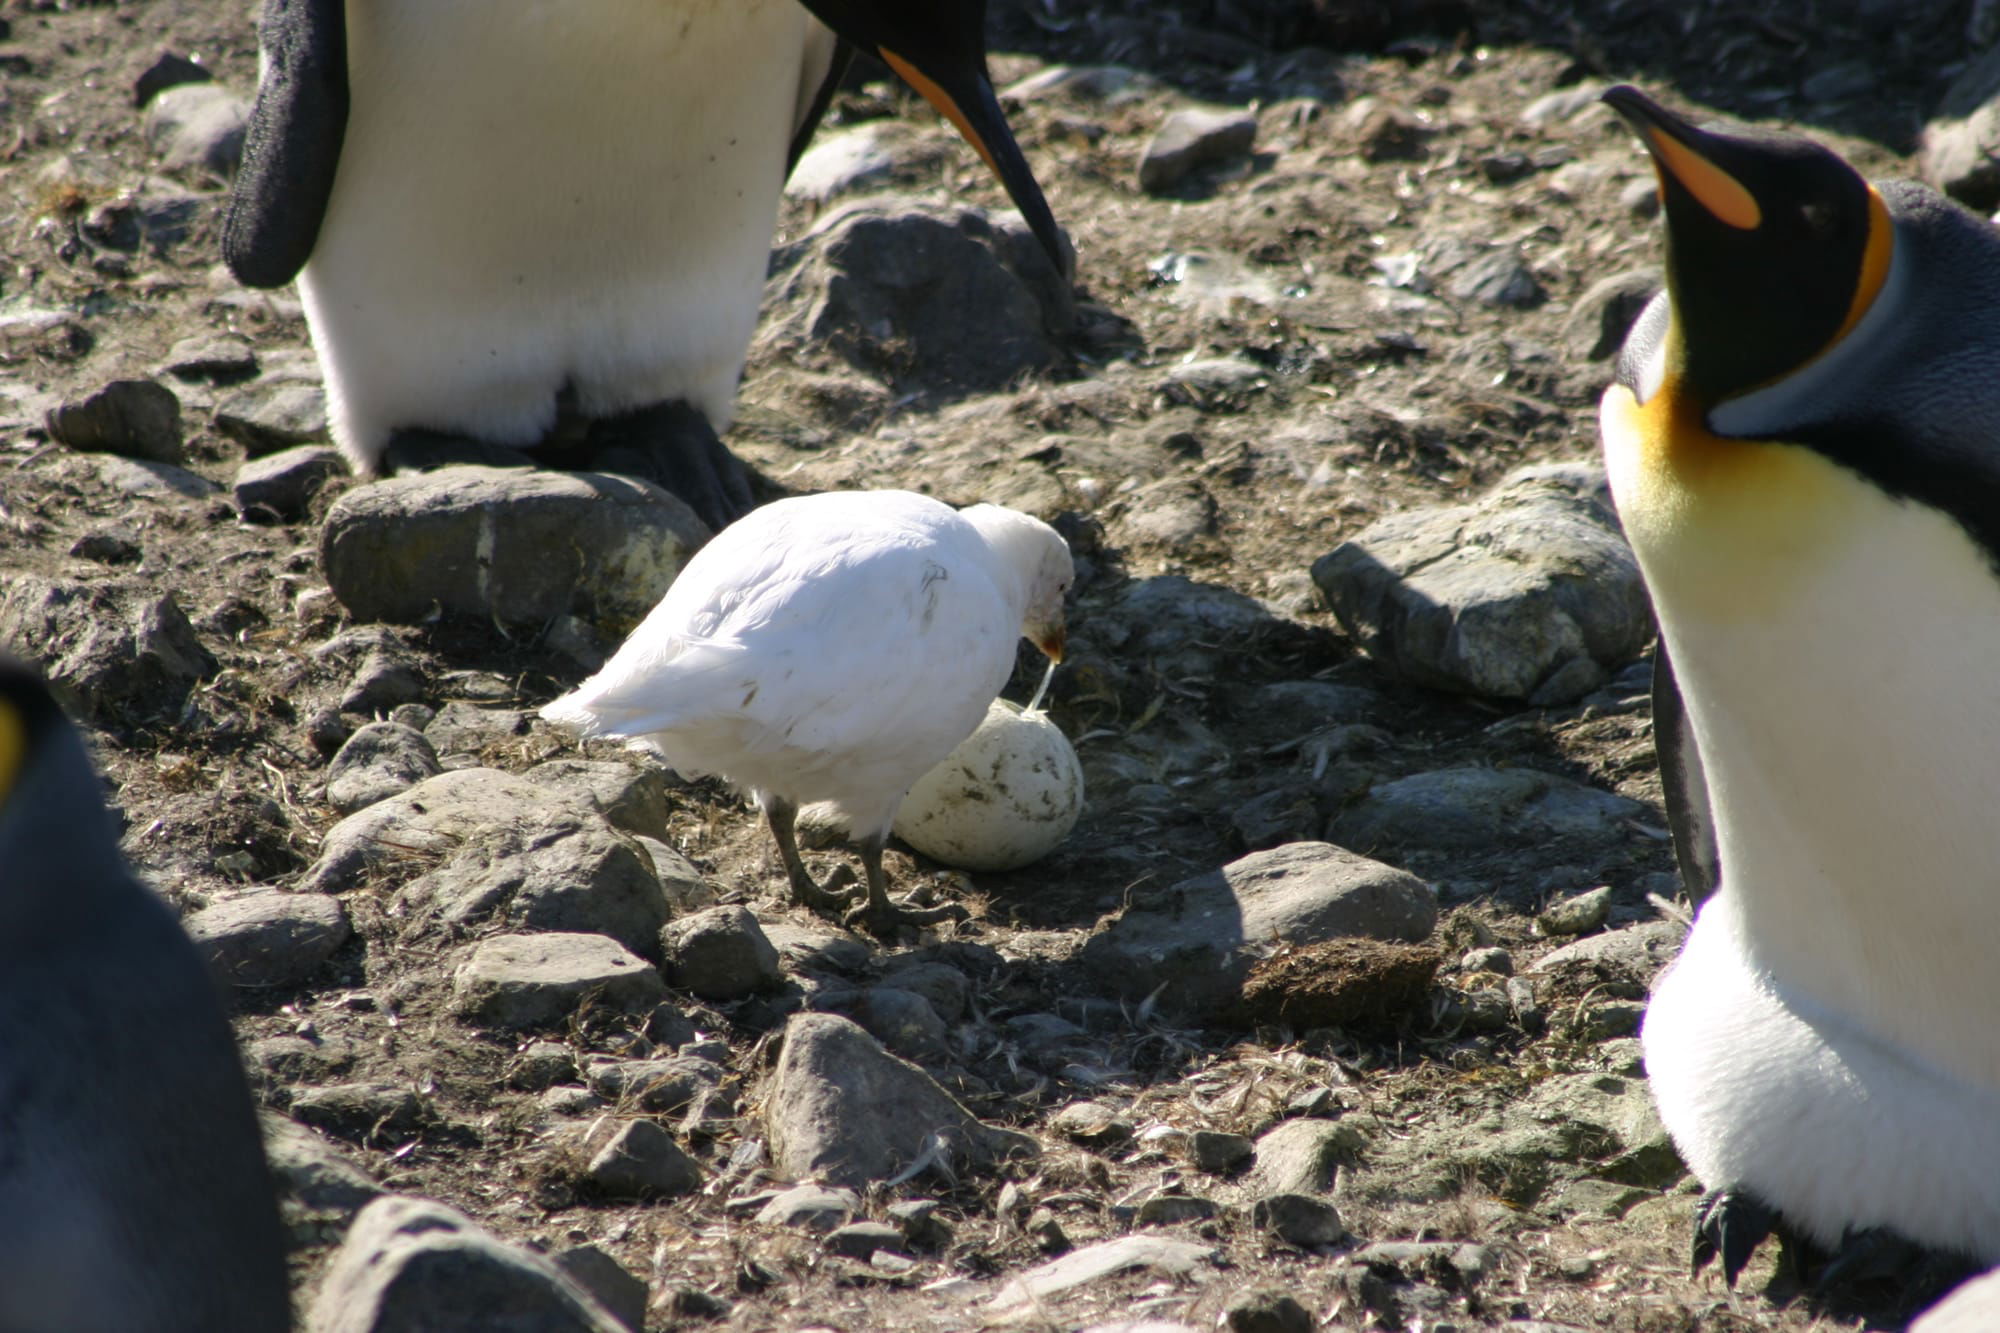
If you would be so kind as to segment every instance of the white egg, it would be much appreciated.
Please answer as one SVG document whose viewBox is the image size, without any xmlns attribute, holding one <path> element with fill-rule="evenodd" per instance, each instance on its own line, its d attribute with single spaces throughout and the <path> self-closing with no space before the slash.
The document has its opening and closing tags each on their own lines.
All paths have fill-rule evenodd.
<svg viewBox="0 0 2000 1333">
<path fill-rule="evenodd" d="M 1020 868 L 1046 855 L 1062 842 L 1078 820 L 1085 799 L 1082 767 L 1066 736 L 1046 715 L 997 698 L 977 730 L 913 786 L 893 823 L 894 833 L 915 850 L 946 864 L 968 870 L 1000 871 Z"/>
</svg>

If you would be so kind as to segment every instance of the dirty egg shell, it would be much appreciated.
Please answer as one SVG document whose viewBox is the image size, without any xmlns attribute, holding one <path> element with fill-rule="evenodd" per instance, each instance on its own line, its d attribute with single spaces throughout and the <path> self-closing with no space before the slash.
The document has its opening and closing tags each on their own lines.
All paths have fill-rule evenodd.
<svg viewBox="0 0 2000 1333">
<path fill-rule="evenodd" d="M 914 785 L 901 806 L 892 831 L 912 848 L 942 863 L 969 870 L 994 871 L 1015 869 L 1041 858 L 1061 843 L 1077 821 L 1085 799 L 1082 767 L 1066 736 L 1042 713 L 1028 713 L 1017 704 L 996 698 L 977 730 Z"/>
</svg>

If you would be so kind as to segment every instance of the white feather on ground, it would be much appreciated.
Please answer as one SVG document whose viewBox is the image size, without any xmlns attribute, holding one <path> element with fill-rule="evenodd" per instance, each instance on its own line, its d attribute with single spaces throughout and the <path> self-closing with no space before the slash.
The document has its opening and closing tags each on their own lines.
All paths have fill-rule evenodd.
<svg viewBox="0 0 2000 1333">
<path fill-rule="evenodd" d="M 718 534 L 681 572 L 661 602 L 596 676 L 541 710 L 546 719 L 653 750 L 682 775 L 716 774 L 751 792 L 768 816 L 797 901 L 823 910 L 846 903 L 806 875 L 792 833 L 797 807 L 808 802 L 829 802 L 847 822 L 868 873 L 868 900 L 859 913 L 877 933 L 961 914 L 957 908 L 916 911 L 889 903 L 880 864 L 882 845 L 906 790 L 974 730 L 1012 671 L 1017 640 L 1025 634 L 1054 659 L 1062 654 L 1063 600 L 1074 574 L 1063 538 L 1037 519 L 999 506 L 979 505 L 961 511 L 909 491 L 840 492 L 783 500 L 756 510 Z"/>
</svg>

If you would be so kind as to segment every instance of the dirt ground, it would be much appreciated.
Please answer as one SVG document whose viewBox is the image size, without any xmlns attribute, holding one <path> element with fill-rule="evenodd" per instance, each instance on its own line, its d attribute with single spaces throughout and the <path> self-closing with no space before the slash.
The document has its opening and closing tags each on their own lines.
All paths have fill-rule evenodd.
<svg viewBox="0 0 2000 1333">
<path fill-rule="evenodd" d="M 1128 900 L 1243 854 L 1239 810 L 1310 768 L 1282 722 L 1243 709 L 1242 686 L 1304 678 L 1363 684 L 1388 700 L 1387 735 L 1348 795 L 1395 776 L 1458 765 L 1528 766 L 1658 805 L 1649 718 L 1639 689 L 1620 705 L 1534 710 L 1445 697 L 1390 681 L 1347 642 L 1309 583 L 1309 564 L 1382 513 L 1473 496 L 1520 463 L 1591 457 L 1606 362 L 1582 354 L 1569 311 L 1598 278 L 1657 262 L 1657 230 L 1620 196 L 1647 169 L 1623 130 L 1600 113 L 1529 126 L 1526 106 L 1589 80 L 1632 80 L 1672 104 L 1802 128 L 1876 175 L 1907 174 L 1915 136 L 1965 49 L 1966 3 L 1805 0 L 1006 0 L 991 17 L 1000 86 L 1057 63 L 1129 65 L 1150 78 L 1124 100 L 1036 100 L 1013 110 L 1016 133 L 1077 249 L 1083 320 L 1061 371 L 996 393 L 895 398 L 868 383 L 847 394 L 765 353 L 752 358 L 731 445 L 781 489 L 903 485 L 1063 514 L 1089 565 L 1075 612 L 1077 664 L 1059 676 L 1054 712 L 1090 768 L 1093 804 L 1070 842 L 1048 862 L 970 884 L 987 1016 L 1061 1010 L 1090 980 L 1048 963 Z M 240 523 L 228 502 L 132 496 L 45 436 L 40 416 L 54 400 L 125 375 L 153 375 L 170 347 L 194 333 L 244 333 L 266 367 L 306 355 L 306 328 L 289 293 L 245 293 L 219 267 L 220 180 L 180 176 L 205 202 L 184 238 L 123 248 L 92 222 L 157 176 L 133 103 L 133 81 L 165 50 L 193 57 L 247 95 L 257 66 L 248 4 L 0 0 L 0 573 L 132 578 L 173 592 L 223 666 L 178 714 L 121 721 L 92 735 L 127 822 L 126 852 L 190 910 L 246 879 L 283 885 L 307 866 L 336 815 L 317 795 L 325 763 L 305 727 L 347 677 L 313 652 L 343 627 L 318 599 L 317 526 Z M 913 1278 L 886 1278 L 826 1259 L 811 1238 L 757 1229 L 725 1206 L 728 1188 L 644 1208 L 579 1198 L 530 1095 L 505 1086 L 512 1047 L 446 1021 L 425 994 L 438 960 L 396 949 L 383 903 L 352 902 L 360 936 L 311 985 L 236 997 L 244 1040 L 306 1030 L 353 1040 L 362 1072 L 417 1088 L 430 1110 L 427 1128 L 348 1148 L 386 1187 L 448 1200 L 509 1237 L 551 1247 L 593 1240 L 654 1284 L 659 1326 L 868 1329 L 977 1327 L 980 1306 L 926 1283 L 1015 1272 L 1046 1257 L 998 1198 L 1008 1179 L 967 1180 L 943 1195 L 959 1240 Z M 1389 1123 L 1417 1125 L 1507 1104 L 1555 1073 L 1612 1067 L 1600 1042 L 1509 1027 L 1477 1034 L 1415 1012 L 1388 1035 L 1149 1028 L 1106 1053 L 1135 1119 L 1249 1132 L 1302 1089 L 1334 1085 Z M 1688 1193 L 1616 1220 L 1556 1217 L 1475 1179 L 1444 1202 L 1344 1210 L 1357 1238 L 1479 1240 L 1506 1256 L 1458 1327 L 1534 1318 L 1605 1330 L 1798 1329 L 1857 1325 L 1767 1296 L 1768 1259 L 1734 1291 L 1686 1273 Z M 1650 919 L 1672 857 L 1653 827 L 1611 843 L 1371 849 L 1439 886 L 1451 943 L 1498 941 L 1523 963 L 1550 947 L 1531 920 L 1550 899 L 1603 882 L 1618 890 L 1613 922 Z M 1377 1326 L 1320 1256 L 1227 1221 L 1200 1224 L 1228 1262 L 1198 1281 L 1106 1285 L 1098 1319 L 1146 1314 L 1205 1327 L 1241 1287 L 1276 1282 L 1337 1329 Z M 1250 594 L 1277 611 L 1276 630 L 1198 667 L 1133 659 L 1090 624 L 1132 581 L 1165 573 Z M 534 707 L 576 680 L 544 645 L 447 623 L 396 632 L 425 665 L 429 701 Z M 705 784 L 676 794 L 675 840 L 729 898 L 769 903 L 780 882 L 762 825 L 744 804 Z M 1134 183 L 1139 152 L 1165 112 L 1190 100 L 1258 111 L 1255 151 L 1155 198 Z M 1116 1233 L 1103 1206 L 1169 1169 L 1158 1154 L 1059 1148 L 1012 1184 L 1074 1202 L 1073 1239 Z M 1063 1104 L 1107 1090 L 1017 1067 L 999 1049 L 969 1064 L 960 1086 L 981 1116 L 1035 1132 Z M 1544 296 L 1505 307 L 1388 285 L 1402 255 L 1447 280 L 1459 255 L 1490 243 L 1516 246 Z M 179 383 L 192 468 L 226 486 L 244 452 L 209 421 L 222 386 Z M 923 105 L 887 83 L 863 83 L 837 101 L 829 128 L 886 115 L 939 133 Z M 974 157 L 952 150 L 925 167 L 916 192 L 1004 205 Z M 1172 385 L 1173 368 L 1210 357 L 1247 358 L 1263 375 L 1217 396 Z M 709 1013 L 752 1087 L 768 1014 Z M 485 757 L 514 769 L 574 747 L 540 729 Z M 115 568 L 72 553 L 80 537 L 128 538 L 140 556 Z M 938 870 L 895 851 L 890 872 L 905 883 Z M 811 224 L 809 206 L 787 202 L 780 240 Z M 240 814 L 256 795 L 279 803 L 277 823 Z M 306 1247 L 298 1276 L 309 1283 L 325 1247 Z M 7 315 L 62 311 L 25 332 Z"/>
</svg>

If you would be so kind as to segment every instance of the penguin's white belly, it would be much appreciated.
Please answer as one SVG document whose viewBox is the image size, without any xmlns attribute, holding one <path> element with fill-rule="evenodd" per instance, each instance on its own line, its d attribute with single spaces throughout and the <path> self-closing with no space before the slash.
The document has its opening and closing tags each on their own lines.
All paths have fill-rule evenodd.
<svg viewBox="0 0 2000 1333">
<path fill-rule="evenodd" d="M 824 67 L 825 33 L 794 0 L 424 0 L 356 0 L 347 6 L 351 110 L 331 201 L 300 287 L 327 382 L 335 436 L 357 462 L 373 463 L 396 427 L 424 426 L 514 445 L 535 443 L 553 422 L 557 392 L 571 385 L 584 412 L 596 415 L 681 398 L 724 429 L 756 316 L 795 111 Z"/>
<path fill-rule="evenodd" d="M 1848 1228 L 1885 1227 L 1931 1247 L 1972 1252 L 1984 1262 L 2000 1261 L 2000 1092 L 1937 1069 L 1755 969 L 1731 900 L 1719 896 L 1706 903 L 1689 941 L 1654 993 L 1642 1032 L 1648 1073 L 1664 1123 L 1691 1169 L 1709 1188 L 1736 1187 L 1781 1210 L 1790 1223 L 1831 1248 Z"/>
</svg>

